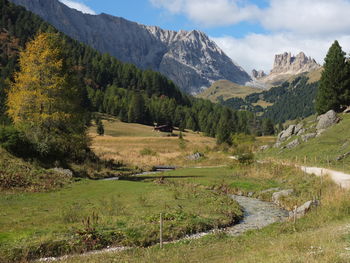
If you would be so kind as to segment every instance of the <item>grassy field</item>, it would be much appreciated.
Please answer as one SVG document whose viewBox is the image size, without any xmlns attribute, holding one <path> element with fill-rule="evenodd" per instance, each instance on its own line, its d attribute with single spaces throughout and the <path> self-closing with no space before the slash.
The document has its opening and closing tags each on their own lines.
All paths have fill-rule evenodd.
<svg viewBox="0 0 350 263">
<path fill-rule="evenodd" d="M 350 156 L 340 161 L 336 161 L 336 158 L 341 155 L 350 151 L 350 138 L 349 134 L 350 124 L 350 115 L 345 114 L 341 114 L 342 121 L 326 130 L 322 135 L 316 138 L 312 139 L 305 143 L 302 143 L 298 146 L 292 149 L 285 149 L 273 148 L 263 153 L 260 157 L 263 158 L 269 158 L 275 160 L 283 160 L 283 161 L 301 165 L 324 167 L 346 172 L 350 172 Z M 314 125 L 315 121 L 315 115 L 305 120 L 306 126 Z M 285 142 L 286 144 L 290 141 L 295 139 L 293 136 L 289 141 Z"/>
<path fill-rule="evenodd" d="M 222 99 L 225 100 L 235 97 L 243 98 L 250 94 L 254 93 L 261 92 L 261 89 L 251 88 L 253 87 L 241 86 L 227 80 L 220 80 L 212 84 L 212 86 L 205 90 L 201 93 L 197 95 L 197 97 L 210 100 L 210 101 L 214 102 L 218 102 L 218 98 L 222 96 Z"/>
<path fill-rule="evenodd" d="M 92 143 L 92 147 L 95 153 L 104 159 L 112 159 L 120 161 L 127 165 L 140 167 L 145 170 L 148 170 L 154 166 L 159 165 L 192 166 L 207 165 L 223 165 L 228 159 L 225 154 L 212 149 L 216 148 L 216 142 L 215 138 L 206 137 L 200 133 L 196 133 L 189 131 L 183 132 L 183 140 L 180 140 L 178 136 L 179 132 L 175 130 L 173 134 L 154 132 L 153 127 L 137 124 L 129 124 L 121 122 L 117 119 L 104 115 L 103 123 L 106 131 L 104 136 L 97 135 L 95 126 L 91 127 L 89 135 L 93 138 Z M 204 157 L 196 161 L 189 161 L 186 157 L 196 152 L 204 153 Z"/>
<path fill-rule="evenodd" d="M 349 250 L 350 246 L 350 193 L 342 190 L 326 179 L 322 187 L 321 206 L 296 222 L 277 223 L 258 231 L 251 231 L 239 237 L 230 237 L 223 234 L 211 235 L 200 240 L 184 241 L 177 244 L 168 244 L 162 250 L 155 246 L 145 249 L 138 248 L 118 253 L 107 253 L 87 257 L 83 256 L 76 256 L 62 261 L 65 262 L 196 262 L 286 262 L 335 262 L 344 263 L 349 262 L 350 256 Z M 255 196 L 259 196 L 263 199 L 268 197 L 261 196 L 261 191 L 272 187 L 291 188 L 296 189 L 295 194 L 289 200 L 283 200 L 287 204 L 301 203 L 310 198 L 319 190 L 319 178 L 303 174 L 294 168 L 282 166 L 260 165 L 245 167 L 245 168 L 236 167 L 232 169 L 228 168 L 190 169 L 175 171 L 166 174 L 173 177 L 171 180 L 200 184 L 213 189 L 217 187 L 229 191 L 253 191 Z"/>
<path fill-rule="evenodd" d="M 155 243 L 159 239 L 158 230 L 159 213 L 163 213 L 166 222 L 164 232 L 164 240 L 171 240 L 189 233 L 194 233 L 212 228 L 231 224 L 242 214 L 236 202 L 225 195 L 206 190 L 202 188 L 180 182 L 167 183 L 158 176 L 154 178 L 148 176 L 139 178 L 131 178 L 136 181 L 102 181 L 82 180 L 60 190 L 46 193 L 38 193 L 0 194 L 0 262 L 11 262 L 43 256 L 51 256 L 100 248 L 109 245 L 144 246 Z"/>
</svg>

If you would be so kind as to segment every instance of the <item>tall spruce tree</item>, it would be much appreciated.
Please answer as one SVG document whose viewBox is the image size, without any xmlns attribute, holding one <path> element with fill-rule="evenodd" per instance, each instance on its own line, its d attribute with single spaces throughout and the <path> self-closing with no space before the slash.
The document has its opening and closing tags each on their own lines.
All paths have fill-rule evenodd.
<svg viewBox="0 0 350 263">
<path fill-rule="evenodd" d="M 316 100 L 316 109 L 319 114 L 324 113 L 332 109 L 338 111 L 344 106 L 350 102 L 349 99 L 349 67 L 346 61 L 346 53 L 342 49 L 338 42 L 339 41 L 335 41 L 330 48 L 325 59 L 324 68 L 321 78 L 318 92 Z"/>
</svg>

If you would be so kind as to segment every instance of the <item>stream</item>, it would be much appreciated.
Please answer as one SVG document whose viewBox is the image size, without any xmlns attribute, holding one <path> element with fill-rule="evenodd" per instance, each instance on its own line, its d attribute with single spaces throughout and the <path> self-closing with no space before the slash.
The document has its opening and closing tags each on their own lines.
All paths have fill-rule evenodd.
<svg viewBox="0 0 350 263">
<path fill-rule="evenodd" d="M 269 202 L 262 201 L 254 198 L 248 197 L 243 196 L 231 195 L 232 198 L 240 204 L 244 211 L 244 216 L 242 220 L 237 224 L 233 226 L 222 229 L 211 230 L 207 232 L 199 233 L 187 236 L 181 239 L 169 242 L 164 242 L 164 244 L 171 243 L 176 243 L 181 241 L 186 240 L 198 239 L 204 236 L 215 233 L 220 232 L 226 233 L 233 236 L 238 236 L 249 230 L 260 229 L 276 222 L 282 222 L 288 218 L 288 212 L 280 208 L 274 204 Z M 110 252 L 118 252 L 130 249 L 133 247 L 110 247 L 112 248 L 101 249 L 103 250 L 92 251 L 79 255 L 81 256 L 88 256 L 96 254 L 100 254 Z M 54 258 L 56 257 L 43 258 L 38 261 L 40 262 L 49 262 L 63 260 L 71 256 L 67 255 L 66 256 L 60 257 Z"/>
</svg>

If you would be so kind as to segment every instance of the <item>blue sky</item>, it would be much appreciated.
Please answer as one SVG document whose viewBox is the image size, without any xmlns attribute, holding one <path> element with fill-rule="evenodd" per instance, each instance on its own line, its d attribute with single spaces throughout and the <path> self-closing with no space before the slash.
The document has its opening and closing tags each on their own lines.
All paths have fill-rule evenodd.
<svg viewBox="0 0 350 263">
<path fill-rule="evenodd" d="M 198 29 L 206 33 L 237 63 L 248 71 L 254 68 L 269 71 L 272 66 L 275 54 L 286 52 L 296 54 L 302 51 L 314 58 L 321 64 L 331 43 L 337 38 L 346 52 L 350 52 L 350 0 L 59 0 L 69 6 L 87 13 L 99 14 L 104 13 L 122 17 L 146 25 L 156 25 L 162 28 L 173 30 L 189 30 Z"/>
</svg>

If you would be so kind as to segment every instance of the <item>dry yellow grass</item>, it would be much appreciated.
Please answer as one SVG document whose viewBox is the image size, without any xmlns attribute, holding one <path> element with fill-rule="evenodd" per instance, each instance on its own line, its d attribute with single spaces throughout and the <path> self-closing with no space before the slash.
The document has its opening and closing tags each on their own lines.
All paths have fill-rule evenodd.
<svg viewBox="0 0 350 263">
<path fill-rule="evenodd" d="M 256 103 L 251 104 L 254 106 L 260 106 L 264 108 L 266 108 L 273 105 L 273 103 L 271 103 L 261 100 L 260 100 Z"/>
<path fill-rule="evenodd" d="M 260 92 L 263 90 L 245 86 L 241 86 L 230 81 L 226 80 L 220 80 L 216 82 L 212 84 L 213 85 L 201 93 L 197 95 L 197 97 L 207 99 L 212 101 L 213 102 L 218 102 L 218 99 L 221 95 L 224 101 L 225 100 L 235 97 L 244 98 L 250 94 Z"/>
<path fill-rule="evenodd" d="M 92 148 L 97 155 L 104 159 L 112 159 L 120 161 L 128 165 L 135 166 L 145 169 L 149 169 L 153 166 L 160 165 L 176 165 L 180 166 L 207 165 L 218 165 L 223 158 L 229 159 L 224 154 L 210 152 L 216 146 L 216 142 L 214 138 L 206 137 L 200 133 L 196 133 L 189 131 L 183 132 L 183 141 L 178 138 L 179 131 L 174 131 L 173 135 L 153 131 L 153 127 L 144 125 L 136 124 L 124 123 L 115 118 L 103 115 L 103 122 L 105 129 L 105 136 L 98 136 L 96 132 L 96 126 L 92 126 L 89 131 L 92 141 Z M 200 161 L 192 162 L 186 159 L 186 156 L 198 151 L 205 154 L 205 158 Z"/>
</svg>

